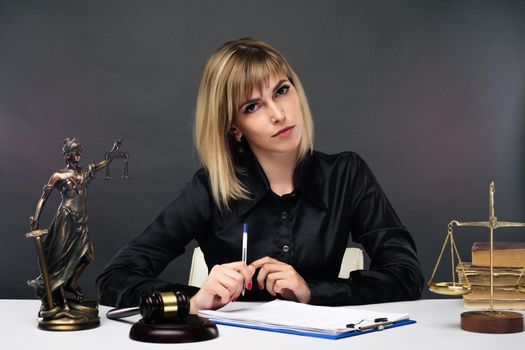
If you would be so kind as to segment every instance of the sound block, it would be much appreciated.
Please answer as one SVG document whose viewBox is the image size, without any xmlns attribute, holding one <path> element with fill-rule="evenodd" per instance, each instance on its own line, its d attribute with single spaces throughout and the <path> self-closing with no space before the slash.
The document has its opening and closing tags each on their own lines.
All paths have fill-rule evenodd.
<svg viewBox="0 0 525 350">
<path fill-rule="evenodd" d="M 498 334 L 523 332 L 524 328 L 523 317 L 522 313 L 507 311 L 471 311 L 469 312 L 465 312 L 461 314 L 461 329 L 472 332 Z"/>
<path fill-rule="evenodd" d="M 142 319 L 133 325 L 130 331 L 130 338 L 137 341 L 153 343 L 184 343 L 205 341 L 213 339 L 219 336 L 218 330 L 215 324 L 207 319 L 194 315 L 188 315 L 183 319 L 170 322 L 166 321 L 159 323 L 151 323 L 147 322 Z"/>
</svg>

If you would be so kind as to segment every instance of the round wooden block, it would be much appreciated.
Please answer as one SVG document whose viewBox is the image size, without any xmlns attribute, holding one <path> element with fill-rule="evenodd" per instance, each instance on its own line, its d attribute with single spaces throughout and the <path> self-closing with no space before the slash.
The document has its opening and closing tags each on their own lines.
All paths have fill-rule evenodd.
<svg viewBox="0 0 525 350">
<path fill-rule="evenodd" d="M 194 315 L 187 315 L 184 319 L 169 322 L 153 323 L 146 322 L 142 319 L 133 325 L 130 331 L 130 338 L 137 341 L 155 343 L 184 343 L 205 341 L 213 339 L 219 336 L 218 330 L 215 324 L 207 319 Z"/>
<path fill-rule="evenodd" d="M 471 311 L 469 312 L 465 312 L 461 314 L 461 329 L 472 332 L 497 334 L 506 333 L 512 333 L 523 332 L 524 328 L 523 317 L 522 313 L 507 311 Z"/>
</svg>

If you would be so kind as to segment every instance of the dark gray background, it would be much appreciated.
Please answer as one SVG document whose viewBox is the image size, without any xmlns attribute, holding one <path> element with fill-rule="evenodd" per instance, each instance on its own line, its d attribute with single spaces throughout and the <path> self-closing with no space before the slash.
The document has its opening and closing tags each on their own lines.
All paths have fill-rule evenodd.
<svg viewBox="0 0 525 350">
<path fill-rule="evenodd" d="M 124 139 L 122 149 L 130 152 L 130 182 L 121 181 L 122 161 L 112 164 L 113 181 L 104 181 L 102 172 L 90 187 L 89 209 L 96 259 L 85 272 L 80 285 L 94 296 L 94 279 L 112 255 L 133 237 L 141 232 L 190 178 L 199 165 L 192 143 L 192 116 L 202 68 L 209 55 L 225 41 L 249 36 L 268 41 L 288 59 L 304 83 L 315 121 L 316 149 L 330 153 L 353 149 L 367 160 L 403 221 L 416 240 L 425 274 L 428 279 L 442 244 L 446 226 L 451 219 L 484 220 L 488 215 L 488 184 L 493 178 L 496 182 L 496 213 L 500 219 L 525 221 L 525 1 L 179 1 L 12 1 L 0 1 L 0 298 L 32 298 L 33 290 L 25 284 L 39 272 L 33 242 L 23 237 L 42 188 L 51 173 L 63 167 L 61 148 L 64 137 L 78 136 L 84 145 L 84 162 L 100 161 L 118 136 Z M 178 282 L 187 282 L 190 258 L 189 252 L 172 263 L 162 277 Z M 457 239 L 463 259 L 468 261 L 471 241 L 489 239 L 485 230 L 458 230 Z M 47 226 L 60 200 L 55 191 L 43 212 L 42 226 Z M 524 230 L 497 231 L 497 240 L 525 240 Z M 450 265 L 444 264 L 439 278 L 450 279 Z"/>
</svg>

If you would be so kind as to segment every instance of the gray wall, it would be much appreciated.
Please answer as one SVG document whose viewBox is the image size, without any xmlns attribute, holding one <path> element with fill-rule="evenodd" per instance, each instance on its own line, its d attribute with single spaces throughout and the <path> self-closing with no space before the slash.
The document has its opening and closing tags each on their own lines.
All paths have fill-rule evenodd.
<svg viewBox="0 0 525 350">
<path fill-rule="evenodd" d="M 191 138 L 192 117 L 200 74 L 207 57 L 225 41 L 250 36 L 266 40 L 284 54 L 303 80 L 316 123 L 316 148 L 325 152 L 356 151 L 367 160 L 406 226 L 410 228 L 417 243 L 425 274 L 429 278 L 450 219 L 481 220 L 488 216 L 488 183 L 496 180 L 496 213 L 500 219 L 525 221 L 525 100 L 525 1 L 173 1 L 12 1 L 0 1 L 0 298 L 32 298 L 34 293 L 25 281 L 36 276 L 38 269 L 34 244 L 23 236 L 29 230 L 28 220 L 50 174 L 63 166 L 61 148 L 63 137 L 79 136 L 85 147 L 84 162 L 100 161 L 116 137 L 124 138 L 122 149 L 130 152 L 130 182 L 119 179 L 122 162 L 112 164 L 114 180 L 107 182 L 101 176 L 92 183 L 89 202 L 90 228 L 94 238 L 96 260 L 85 272 L 80 285 L 93 296 L 95 277 L 122 245 L 141 232 L 189 179 L 199 165 Z M 188 252 L 173 262 L 162 277 L 178 282 L 187 281 L 190 256 Z M 488 239 L 487 231 L 463 229 L 456 235 L 463 259 L 468 260 L 471 241 Z M 47 226 L 59 202 L 56 191 L 45 209 L 41 226 Z M 525 240 L 525 231 L 497 231 L 498 240 Z M 449 279 L 447 264 L 440 275 Z"/>
</svg>

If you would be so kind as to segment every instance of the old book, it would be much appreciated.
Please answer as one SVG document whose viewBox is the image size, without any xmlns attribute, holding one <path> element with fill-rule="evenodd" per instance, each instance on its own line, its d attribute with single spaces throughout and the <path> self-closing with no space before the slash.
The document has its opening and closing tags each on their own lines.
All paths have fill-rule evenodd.
<svg viewBox="0 0 525 350">
<path fill-rule="evenodd" d="M 525 265 L 525 242 L 494 242 L 494 267 L 506 267 L 523 268 Z M 477 266 L 490 266 L 490 246 L 489 242 L 474 242 L 472 246 L 472 265 Z"/>
<path fill-rule="evenodd" d="M 493 305 L 495 309 L 525 309 L 525 294 L 517 290 L 516 285 L 523 269 L 494 268 L 494 284 Z M 457 268 L 460 283 L 465 283 L 465 275 L 467 276 L 468 282 L 472 285 L 472 289 L 470 293 L 463 295 L 464 307 L 467 309 L 477 309 L 481 310 L 490 308 L 490 268 L 482 268 L 472 267 L 470 263 L 463 262 L 463 270 L 459 264 Z M 525 280 L 520 279 L 520 283 L 525 283 Z"/>
<path fill-rule="evenodd" d="M 493 302 L 494 309 L 525 309 L 525 293 L 521 293 L 516 288 L 496 287 L 494 289 Z M 464 307 L 467 309 L 488 309 L 490 306 L 490 287 L 473 287 L 470 293 L 463 295 Z"/>
<path fill-rule="evenodd" d="M 471 262 L 462 262 L 463 269 L 462 271 L 460 263 L 456 268 L 460 283 L 468 283 L 474 286 L 490 286 L 490 267 L 480 267 L 472 266 Z M 515 287 L 523 270 L 524 269 L 519 268 L 494 268 L 494 287 Z M 522 276 L 520 282 L 525 284 L 525 276 Z"/>
<path fill-rule="evenodd" d="M 525 293 L 520 292 L 516 288 L 512 287 L 494 287 L 494 300 L 517 301 L 525 301 Z M 473 287 L 471 292 L 464 295 L 464 299 L 472 301 L 479 300 L 490 300 L 490 287 Z"/>
<path fill-rule="evenodd" d="M 494 305 L 494 309 L 501 310 L 521 310 L 525 309 L 525 300 L 494 300 L 493 307 Z M 490 303 L 488 299 L 484 300 L 469 300 L 464 298 L 464 308 L 467 309 L 486 310 L 490 308 Z"/>
</svg>

